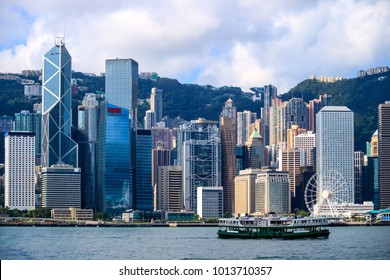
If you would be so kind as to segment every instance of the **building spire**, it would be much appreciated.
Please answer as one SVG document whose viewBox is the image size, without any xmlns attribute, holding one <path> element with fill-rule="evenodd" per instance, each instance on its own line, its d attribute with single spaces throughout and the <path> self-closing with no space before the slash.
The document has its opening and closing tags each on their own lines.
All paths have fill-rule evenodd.
<svg viewBox="0 0 390 280">
<path fill-rule="evenodd" d="M 64 37 L 58 36 L 56 36 L 55 39 L 55 46 L 64 46 L 65 44 L 65 37 L 63 36 Z"/>
<path fill-rule="evenodd" d="M 65 44 L 65 25 L 63 28 L 63 34 L 57 35 L 57 29 L 55 26 L 55 46 L 64 46 Z"/>
</svg>

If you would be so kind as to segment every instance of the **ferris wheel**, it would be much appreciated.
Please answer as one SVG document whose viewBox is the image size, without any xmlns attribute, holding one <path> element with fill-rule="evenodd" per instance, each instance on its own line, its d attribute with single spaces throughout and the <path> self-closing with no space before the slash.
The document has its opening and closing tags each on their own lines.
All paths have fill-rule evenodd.
<svg viewBox="0 0 390 280">
<path fill-rule="evenodd" d="M 306 186 L 304 197 L 306 205 L 312 216 L 322 216 L 339 217 L 342 211 L 347 204 L 348 198 L 348 186 L 347 182 L 339 172 L 331 170 L 332 171 L 325 171 L 321 173 L 317 173 L 311 177 Z"/>
</svg>

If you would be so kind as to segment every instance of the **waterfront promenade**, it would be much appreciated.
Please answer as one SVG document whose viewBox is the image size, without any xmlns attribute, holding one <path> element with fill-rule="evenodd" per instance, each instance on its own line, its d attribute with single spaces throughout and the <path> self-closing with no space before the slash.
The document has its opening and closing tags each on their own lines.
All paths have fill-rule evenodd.
<svg viewBox="0 0 390 280">
<path fill-rule="evenodd" d="M 218 226 L 218 223 L 192 222 L 133 222 L 111 221 L 98 221 L 90 220 L 82 221 L 68 220 L 48 218 L 37 218 L 15 217 L 0 217 L 0 226 L 28 226 L 51 227 L 79 227 L 77 226 L 86 227 L 214 227 Z M 336 226 L 381 226 L 390 225 L 390 223 L 375 223 L 352 221 L 346 221 L 342 222 L 332 222 L 328 225 L 331 227 Z"/>
</svg>

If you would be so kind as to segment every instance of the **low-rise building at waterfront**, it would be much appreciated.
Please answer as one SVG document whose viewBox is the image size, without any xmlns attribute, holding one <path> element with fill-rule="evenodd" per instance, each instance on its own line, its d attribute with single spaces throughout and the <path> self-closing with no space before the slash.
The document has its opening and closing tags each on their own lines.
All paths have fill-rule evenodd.
<svg viewBox="0 0 390 280">
<path fill-rule="evenodd" d="M 168 221 L 194 221 L 195 219 L 195 213 L 192 211 L 169 211 L 165 212 L 165 219 Z"/>
<path fill-rule="evenodd" d="M 69 165 L 54 165 L 51 167 L 46 167 L 42 168 L 42 207 L 55 208 L 70 208 L 68 207 L 81 208 L 81 191 L 80 187 L 81 181 L 81 172 L 80 168 L 75 168 Z"/>
<path fill-rule="evenodd" d="M 197 187 L 197 213 L 199 217 L 204 219 L 213 218 L 223 218 L 223 187 Z"/>
<path fill-rule="evenodd" d="M 93 218 L 93 210 L 91 209 L 70 208 L 69 208 L 55 208 L 51 209 L 51 218 L 56 219 L 72 220 L 76 221 L 85 220 L 92 220 Z"/>
</svg>

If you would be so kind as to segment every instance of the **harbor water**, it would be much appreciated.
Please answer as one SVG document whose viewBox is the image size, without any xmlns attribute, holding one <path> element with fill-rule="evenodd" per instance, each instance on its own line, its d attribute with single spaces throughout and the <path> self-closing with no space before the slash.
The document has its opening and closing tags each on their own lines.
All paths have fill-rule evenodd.
<svg viewBox="0 0 390 280">
<path fill-rule="evenodd" d="M 359 226 L 331 227 L 329 239 L 301 239 L 297 240 L 265 239 L 248 240 L 238 239 L 218 239 L 217 234 L 218 227 L 37 227 L 4 226 L 0 228 L 0 259 L 5 260 L 125 260 L 129 259 L 140 260 L 252 260 L 260 259 L 281 260 L 390 260 L 390 226 L 377 226 L 373 227 Z"/>
</svg>

